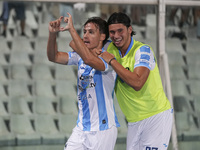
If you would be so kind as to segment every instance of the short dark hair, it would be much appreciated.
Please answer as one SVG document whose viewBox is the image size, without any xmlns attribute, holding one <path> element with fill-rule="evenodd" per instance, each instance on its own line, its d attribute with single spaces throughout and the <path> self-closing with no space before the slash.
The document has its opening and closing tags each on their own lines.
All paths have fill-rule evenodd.
<svg viewBox="0 0 200 150">
<path fill-rule="evenodd" d="M 93 17 L 89 18 L 85 23 L 84 26 L 89 23 L 94 23 L 99 30 L 101 34 L 105 34 L 106 36 L 105 40 L 103 42 L 103 46 L 105 44 L 109 36 L 108 30 L 108 26 L 106 21 L 99 17 Z"/>
<path fill-rule="evenodd" d="M 124 13 L 120 12 L 114 12 L 109 18 L 107 22 L 108 24 L 108 26 L 112 24 L 119 24 L 120 23 L 126 26 L 127 28 L 131 26 L 131 21 L 129 17 Z M 136 32 L 134 31 L 132 31 L 131 36 L 136 34 Z"/>
</svg>

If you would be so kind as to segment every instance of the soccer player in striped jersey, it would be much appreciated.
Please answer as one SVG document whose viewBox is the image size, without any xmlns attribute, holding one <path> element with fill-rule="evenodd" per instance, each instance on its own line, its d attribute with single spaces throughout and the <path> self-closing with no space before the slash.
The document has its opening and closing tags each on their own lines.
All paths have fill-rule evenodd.
<svg viewBox="0 0 200 150">
<path fill-rule="evenodd" d="M 113 96 L 116 77 L 116 74 L 113 70 L 102 58 L 98 57 L 95 50 L 97 49 L 101 49 L 101 51 L 105 51 L 108 44 L 106 43 L 108 36 L 108 32 L 107 25 L 106 21 L 98 17 L 89 18 L 84 25 L 84 29 L 83 40 L 80 38 L 73 25 L 72 16 L 68 13 L 69 17 L 61 17 L 58 19 L 49 23 L 49 36 L 47 50 L 48 59 L 53 62 L 62 64 L 67 65 L 78 65 L 77 93 L 78 105 L 79 110 L 78 115 L 77 124 L 73 130 L 73 131 L 65 146 L 64 150 L 83 150 L 87 149 L 94 150 L 113 150 L 116 142 L 117 136 L 117 128 L 119 125 L 114 108 L 113 101 Z M 73 40 L 72 44 L 71 42 L 72 48 L 76 51 L 70 52 L 62 52 L 58 51 L 56 43 L 56 34 L 61 31 L 69 31 L 70 34 Z M 61 22 L 63 19 L 66 24 L 65 28 L 60 26 Z"/>
<path fill-rule="evenodd" d="M 127 146 L 127 150 L 165 150 L 167 149 L 171 133 L 173 112 L 170 103 L 165 94 L 163 88 L 160 76 L 158 67 L 156 62 L 156 58 L 151 47 L 148 45 L 135 40 L 132 36 L 134 33 L 132 27 L 130 23 L 130 18 L 126 14 L 122 13 L 113 13 L 108 20 L 109 35 L 112 41 L 108 47 L 107 52 L 103 52 L 101 55 L 103 59 L 111 65 L 116 72 L 118 76 L 116 83 L 115 90 L 118 102 L 120 107 L 126 118 L 128 122 Z"/>
</svg>

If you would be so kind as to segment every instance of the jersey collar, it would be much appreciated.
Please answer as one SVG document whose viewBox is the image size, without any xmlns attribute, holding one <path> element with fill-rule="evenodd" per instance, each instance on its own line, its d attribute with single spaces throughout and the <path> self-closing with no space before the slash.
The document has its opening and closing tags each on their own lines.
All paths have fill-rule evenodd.
<svg viewBox="0 0 200 150">
<path fill-rule="evenodd" d="M 134 42 L 133 38 L 131 36 L 131 42 L 124 56 L 126 56 L 132 47 Z M 118 48 L 120 56 L 122 57 L 121 52 Z"/>
</svg>

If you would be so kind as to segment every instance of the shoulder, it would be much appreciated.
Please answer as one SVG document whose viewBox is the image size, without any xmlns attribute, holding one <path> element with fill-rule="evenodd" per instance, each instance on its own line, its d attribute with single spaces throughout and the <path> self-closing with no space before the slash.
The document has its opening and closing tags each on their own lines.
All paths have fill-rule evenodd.
<svg viewBox="0 0 200 150">
<path fill-rule="evenodd" d="M 107 41 L 104 45 L 103 47 L 104 51 L 108 51 L 107 50 L 109 46 L 112 42 L 111 40 L 107 40 Z"/>
<path fill-rule="evenodd" d="M 150 53 L 151 51 L 151 50 L 150 46 L 149 46 L 145 44 L 141 46 L 140 49 L 141 52 L 145 52 Z"/>
</svg>

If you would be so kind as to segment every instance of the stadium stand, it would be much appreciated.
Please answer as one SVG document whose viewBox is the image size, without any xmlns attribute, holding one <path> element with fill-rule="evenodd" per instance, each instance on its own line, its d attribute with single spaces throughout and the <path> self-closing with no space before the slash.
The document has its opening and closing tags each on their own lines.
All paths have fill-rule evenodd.
<svg viewBox="0 0 200 150">
<path fill-rule="evenodd" d="M 46 66 L 48 65 L 42 64 L 33 64 L 32 67 L 32 76 L 33 80 L 46 80 L 53 81 L 54 79 L 51 72 L 50 67 Z"/>
<path fill-rule="evenodd" d="M 64 96 L 60 98 L 60 101 L 59 110 L 61 114 L 64 114 L 68 115 L 66 114 L 70 115 L 69 114 L 75 115 L 79 114 L 77 113 L 78 111 L 77 106 L 77 102 L 75 98 L 66 97 L 66 95 L 64 98 Z"/>
<path fill-rule="evenodd" d="M 9 68 L 10 70 L 10 78 L 13 80 L 24 80 L 28 81 L 31 80 L 30 71 L 30 69 L 24 65 L 20 64 L 12 64 L 12 66 L 11 64 Z"/>
<path fill-rule="evenodd" d="M 42 144 L 51 144 L 49 145 L 56 144 L 61 144 L 65 143 L 65 138 L 64 133 L 60 133 L 56 125 L 55 121 L 52 117 L 51 115 L 36 115 L 35 118 L 35 128 L 37 133 L 41 135 L 42 139 Z"/>
<path fill-rule="evenodd" d="M 31 82 L 23 80 L 12 80 L 10 81 L 9 81 L 8 85 L 8 89 L 9 97 L 22 97 L 26 99 L 28 101 L 32 101 L 33 98 L 32 93 L 32 86 L 33 86 Z"/>
<path fill-rule="evenodd" d="M 49 98 L 45 97 L 37 96 L 39 97 L 36 97 L 34 104 L 34 111 L 36 114 L 37 116 L 37 114 L 48 115 L 55 116 L 57 112 L 56 111 L 53 104 L 53 100 L 52 102 Z"/>
<path fill-rule="evenodd" d="M 1 116 L 0 119 L 0 146 L 12 146 L 16 145 L 16 142 L 14 133 L 10 132 L 9 131 L 7 127 L 6 122 Z"/>
<path fill-rule="evenodd" d="M 14 114 L 19 115 L 28 115 L 26 116 L 32 115 L 32 111 L 31 113 L 32 108 L 29 107 L 29 103 L 27 102 L 26 98 L 22 97 L 13 97 L 11 98 L 10 98 L 8 107 L 9 113 L 12 115 L 16 115 Z"/>
<path fill-rule="evenodd" d="M 72 132 L 72 130 L 75 126 L 74 127 L 75 123 L 76 125 L 77 115 L 71 114 L 61 114 L 60 113 L 58 122 L 59 130 L 60 132 L 64 134 L 65 138 L 65 141 L 68 139 Z"/>
<path fill-rule="evenodd" d="M 62 97 L 68 97 L 74 99 L 76 99 L 76 91 L 75 91 L 76 89 L 76 85 L 73 81 L 69 80 L 58 80 L 54 81 L 56 82 L 56 88 L 55 86 L 56 94 L 57 96 Z"/>
<path fill-rule="evenodd" d="M 8 42 L 4 37 L 0 37 L 0 41 L 1 49 L 0 53 L 3 54 L 9 54 L 10 53 L 10 49 L 8 45 Z"/>
<path fill-rule="evenodd" d="M 75 84 L 77 81 L 76 74 L 73 67 L 72 66 L 68 66 L 56 64 L 55 67 L 55 80 L 70 80 L 74 82 Z"/>
<path fill-rule="evenodd" d="M 4 69 L 1 65 L 0 70 L 0 82 L 7 82 L 8 80 Z"/>
<path fill-rule="evenodd" d="M 48 12 L 49 3 L 36 3 L 32 2 L 27 8 L 26 13 L 27 17 L 26 26 L 26 32 L 29 38 L 19 36 L 19 24 L 14 19 L 15 12 L 11 11 L 11 16 L 8 23 L 8 33 L 6 38 L 0 36 L 0 150 L 9 150 L 10 146 L 17 148 L 21 146 L 30 145 L 29 149 L 34 149 L 34 145 L 50 145 L 49 149 L 52 148 L 56 149 L 54 146 L 59 144 L 62 149 L 71 132 L 76 123 L 77 115 L 76 82 L 76 68 L 74 67 L 55 64 L 49 61 L 46 55 L 46 49 L 48 37 L 48 22 L 52 19 Z M 200 139 L 200 91 L 200 78 L 199 74 L 200 60 L 199 40 L 188 33 L 188 37 L 187 41 L 180 40 L 179 38 L 171 37 L 172 33 L 182 31 L 175 25 L 166 25 L 166 50 L 168 57 L 173 98 L 177 131 L 178 135 L 180 150 L 199 149 L 200 145 L 198 143 Z M 133 25 L 133 29 L 137 32 L 135 39 L 148 44 L 154 49 L 155 55 L 157 54 L 156 32 L 157 32 L 156 13 L 149 13 L 146 17 L 146 24 L 143 26 Z M 116 99 L 114 101 L 116 114 L 122 127 L 119 128 L 117 143 L 115 150 L 124 150 L 126 146 L 127 123 L 123 114 L 120 109 Z M 78 10 L 74 10 L 75 19 L 74 23 L 77 30 L 81 33 L 82 25 L 88 17 L 86 10 Z M 59 33 L 58 38 L 59 51 L 72 51 L 68 44 L 71 39 L 67 33 Z M 98 14 L 96 11 L 89 14 Z M 185 27 L 184 30 L 193 30 Z M 3 25 L 0 24 L 1 30 Z M 41 149 L 45 149 L 43 146 Z"/>
<path fill-rule="evenodd" d="M 1 82 L 0 83 L 0 94 L 1 100 L 0 101 L 3 102 L 8 102 L 9 97 L 7 91 L 7 89 L 8 85 Z"/>
<path fill-rule="evenodd" d="M 5 106 L 5 103 L 1 101 L 0 104 L 0 117 L 5 118 L 7 118 L 9 114 L 8 113 Z"/>
<path fill-rule="evenodd" d="M 115 111 L 118 118 L 119 124 L 120 122 L 120 127 L 118 129 L 118 137 L 117 142 L 120 143 L 125 143 L 126 141 L 126 137 L 125 139 L 127 132 L 127 123 L 124 115 L 121 110 L 116 98 L 116 96 L 114 96 L 114 101 Z"/>
<path fill-rule="evenodd" d="M 31 56 L 29 54 L 22 52 L 12 51 L 10 54 L 10 64 L 19 64 L 24 65 L 28 67 L 30 67 L 32 64 L 32 62 L 29 56 Z"/>
<path fill-rule="evenodd" d="M 6 59 L 5 54 L 1 53 L 0 58 L 0 64 L 1 66 L 5 66 L 9 64 L 8 63 Z"/>
<path fill-rule="evenodd" d="M 35 80 L 35 96 L 42 96 L 50 98 L 52 98 L 56 99 L 55 91 L 54 88 L 54 84 L 47 80 L 43 80 L 39 79 L 41 80 Z"/>
<path fill-rule="evenodd" d="M 14 37 L 13 36 L 11 50 L 13 52 L 22 52 L 28 55 L 28 54 L 32 54 L 33 52 L 33 47 L 32 49 L 31 44 L 29 40 L 26 39 L 28 38 L 23 36 L 17 37 L 18 36 Z"/>
<path fill-rule="evenodd" d="M 34 131 L 33 127 L 31 123 L 31 121 L 28 116 L 24 115 L 11 115 L 10 124 L 11 132 L 14 133 L 17 139 L 17 145 L 35 145 L 40 144 L 41 140 L 40 139 L 40 135 Z"/>
</svg>

